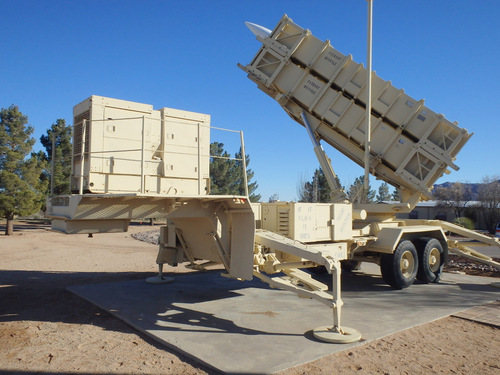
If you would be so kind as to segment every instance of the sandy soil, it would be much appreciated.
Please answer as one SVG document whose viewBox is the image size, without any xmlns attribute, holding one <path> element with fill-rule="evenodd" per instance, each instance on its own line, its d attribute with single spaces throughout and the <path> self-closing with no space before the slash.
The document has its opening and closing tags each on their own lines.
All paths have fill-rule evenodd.
<svg viewBox="0 0 500 375">
<path fill-rule="evenodd" d="M 67 373 L 122 374 L 213 374 L 217 373 L 161 345 L 98 308 L 66 291 L 66 286 L 145 278 L 156 273 L 155 259 L 157 246 L 131 239 L 131 233 L 151 230 L 150 226 L 133 225 L 128 233 L 97 235 L 91 238 L 85 235 L 64 235 L 49 231 L 45 225 L 27 225 L 20 223 L 16 228 L 15 236 L 7 237 L 0 233 L 0 374 L 63 374 Z M 500 342 L 500 329 L 490 326 L 452 317 L 448 317 L 420 326 L 281 372 L 285 374 L 491 374 L 500 374 L 499 346 Z M 168 272 L 191 272 L 181 266 Z"/>
</svg>

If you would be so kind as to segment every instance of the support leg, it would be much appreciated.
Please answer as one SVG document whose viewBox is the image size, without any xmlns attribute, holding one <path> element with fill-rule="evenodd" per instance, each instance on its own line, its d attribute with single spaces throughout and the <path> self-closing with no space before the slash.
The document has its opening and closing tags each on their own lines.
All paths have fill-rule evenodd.
<svg viewBox="0 0 500 375">
<path fill-rule="evenodd" d="M 156 262 L 159 268 L 159 272 L 157 276 L 148 278 L 145 280 L 149 283 L 158 284 L 165 284 L 173 282 L 174 278 L 163 276 L 163 266 L 165 263 L 170 264 L 175 264 L 179 261 L 176 257 L 178 252 L 176 245 L 176 241 L 175 226 L 171 222 L 169 226 L 162 226 L 160 230 L 159 249 L 157 257 Z"/>
<path fill-rule="evenodd" d="M 341 268 L 340 261 L 334 260 L 329 263 L 333 284 L 333 298 L 332 302 L 333 318 L 333 326 L 325 326 L 316 328 L 313 332 L 315 338 L 321 341 L 333 343 L 352 343 L 360 340 L 361 336 L 360 332 L 352 328 L 341 326 L 341 310 L 343 303 L 341 296 Z"/>
<path fill-rule="evenodd" d="M 159 273 L 158 275 L 154 277 L 150 277 L 146 279 L 146 282 L 154 284 L 165 284 L 170 283 L 174 281 L 174 278 L 165 276 L 163 274 L 163 263 L 158 263 L 159 269 Z"/>
</svg>

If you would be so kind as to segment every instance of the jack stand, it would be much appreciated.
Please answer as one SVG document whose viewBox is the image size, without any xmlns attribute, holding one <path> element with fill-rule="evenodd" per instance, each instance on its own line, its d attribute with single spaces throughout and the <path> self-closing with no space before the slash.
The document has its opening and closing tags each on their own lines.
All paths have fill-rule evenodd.
<svg viewBox="0 0 500 375">
<path fill-rule="evenodd" d="M 163 263 L 158 263 L 159 269 L 159 273 L 158 275 L 154 277 L 150 277 L 146 279 L 147 284 L 148 283 L 155 284 L 166 284 L 174 282 L 174 278 L 165 276 L 163 274 Z"/>
<path fill-rule="evenodd" d="M 327 326 L 318 327 L 312 331 L 315 338 L 321 341 L 331 343 L 350 343 L 358 341 L 361 339 L 361 333 L 355 329 L 347 327 L 341 327 L 340 323 L 341 317 L 341 308 L 343 304 L 341 297 L 341 270 L 340 261 L 334 260 L 329 262 L 329 270 L 332 274 L 333 288 L 333 299 L 332 303 L 333 315 L 333 320 L 334 324 L 333 327 Z"/>
</svg>

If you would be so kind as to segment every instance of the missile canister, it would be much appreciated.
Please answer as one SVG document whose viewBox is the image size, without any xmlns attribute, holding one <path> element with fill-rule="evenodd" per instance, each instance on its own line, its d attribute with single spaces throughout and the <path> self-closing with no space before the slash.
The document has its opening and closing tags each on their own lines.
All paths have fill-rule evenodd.
<svg viewBox="0 0 500 375">
<path fill-rule="evenodd" d="M 262 45 L 250 64 L 245 66 L 239 65 L 259 88 L 277 101 L 293 119 L 303 125 L 301 113 L 307 113 L 309 121 L 316 135 L 360 165 L 364 167 L 364 148 L 366 123 L 367 71 L 364 65 L 354 62 L 351 55 L 345 55 L 332 47 L 329 41 L 323 42 L 295 23 L 285 15 L 268 35 L 260 30 L 256 35 Z M 372 93 L 370 159 L 370 171 L 378 178 L 412 193 L 419 192 L 426 198 L 431 198 L 432 185 L 450 168 L 458 170 L 454 162 L 457 154 L 472 135 L 466 130 L 425 106 L 424 100 L 416 100 L 372 72 Z"/>
</svg>

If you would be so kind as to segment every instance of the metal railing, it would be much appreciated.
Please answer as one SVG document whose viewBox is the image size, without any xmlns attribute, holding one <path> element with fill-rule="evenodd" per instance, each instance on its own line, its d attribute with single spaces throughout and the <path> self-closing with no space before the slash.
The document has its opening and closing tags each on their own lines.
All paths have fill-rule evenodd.
<svg viewBox="0 0 500 375">
<path fill-rule="evenodd" d="M 146 174 L 146 120 L 157 121 L 161 121 L 161 119 L 144 116 L 139 117 L 119 118 L 113 118 L 93 120 L 84 119 L 80 122 L 73 125 L 73 148 L 71 165 L 72 169 L 71 175 L 78 181 L 78 193 L 83 195 L 85 178 L 89 178 L 93 156 L 136 152 L 141 154 L 135 161 L 140 161 L 140 194 L 146 193 Z M 112 122 L 114 126 L 124 126 L 119 122 L 141 120 L 141 148 L 100 150 L 92 151 L 92 135 L 87 133 L 88 131 L 92 132 L 92 124 L 98 122 Z M 240 161 L 242 165 L 243 182 L 246 196 L 248 196 L 248 188 L 247 165 L 244 142 L 243 132 L 205 125 L 201 123 L 194 124 L 185 124 L 182 126 L 197 126 L 197 165 L 198 195 L 201 195 L 203 191 L 202 166 L 203 161 L 202 152 L 203 143 L 202 127 L 235 133 L 239 133 L 241 152 L 241 158 L 228 158 L 215 155 L 210 155 L 210 150 L 208 153 L 208 158 L 220 158 Z M 159 154 L 161 160 L 165 161 L 165 154 L 169 153 L 165 144 L 159 149 L 160 144 L 166 141 L 165 137 L 166 131 L 160 123 L 161 128 L 160 133 L 159 143 L 155 149 L 155 154 Z M 75 138 L 77 138 L 77 126 L 81 123 L 82 124 L 79 136 L 81 144 L 75 145 Z M 77 174 L 75 168 L 79 163 L 78 170 Z M 211 142 L 207 142 L 208 149 Z"/>
</svg>

